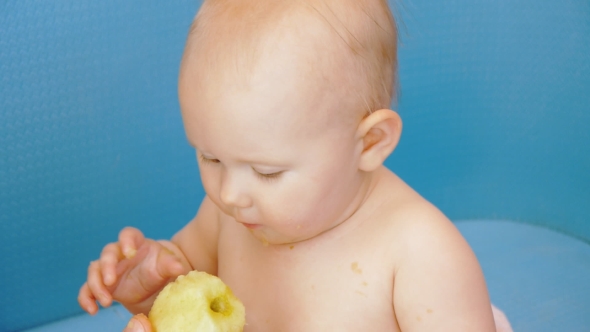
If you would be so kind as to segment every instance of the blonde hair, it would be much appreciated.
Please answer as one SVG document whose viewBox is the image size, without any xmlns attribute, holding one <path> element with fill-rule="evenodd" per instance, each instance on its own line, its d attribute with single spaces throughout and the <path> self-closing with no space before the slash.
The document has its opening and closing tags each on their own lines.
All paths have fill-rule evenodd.
<svg viewBox="0 0 590 332">
<path fill-rule="evenodd" d="M 392 101 L 396 99 L 397 75 L 397 31 L 394 19 L 386 0 L 206 0 L 190 28 L 183 60 L 194 57 L 197 49 L 198 53 L 205 52 L 203 58 L 198 57 L 197 61 L 208 61 L 200 65 L 208 68 L 233 66 L 233 71 L 246 78 L 256 65 L 262 53 L 269 49 L 268 40 L 276 40 L 282 32 L 295 29 L 299 33 L 306 30 L 306 26 L 297 25 L 297 18 L 312 18 L 310 26 L 314 27 L 318 24 L 326 28 L 322 33 L 309 28 L 303 35 L 311 41 L 319 64 L 309 63 L 313 67 L 310 71 L 345 89 L 343 93 L 352 98 L 355 108 L 362 108 L 366 114 L 382 108 L 389 108 Z"/>
</svg>

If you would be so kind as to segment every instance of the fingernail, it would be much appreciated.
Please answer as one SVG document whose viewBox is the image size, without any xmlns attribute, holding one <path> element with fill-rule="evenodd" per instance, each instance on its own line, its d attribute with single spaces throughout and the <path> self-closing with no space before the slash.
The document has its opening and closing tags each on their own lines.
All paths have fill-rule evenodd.
<svg viewBox="0 0 590 332">
<path fill-rule="evenodd" d="M 110 304 L 110 294 L 104 293 L 104 292 L 99 295 L 100 299 L 99 301 L 104 308 Z"/>
<path fill-rule="evenodd" d="M 125 257 L 128 259 L 129 259 L 133 258 L 136 254 L 136 250 L 131 248 L 127 248 L 124 253 Z"/>
<path fill-rule="evenodd" d="M 134 332 L 139 331 L 139 330 L 135 328 L 135 322 L 132 318 L 128 324 L 125 329 L 124 332 Z"/>
</svg>

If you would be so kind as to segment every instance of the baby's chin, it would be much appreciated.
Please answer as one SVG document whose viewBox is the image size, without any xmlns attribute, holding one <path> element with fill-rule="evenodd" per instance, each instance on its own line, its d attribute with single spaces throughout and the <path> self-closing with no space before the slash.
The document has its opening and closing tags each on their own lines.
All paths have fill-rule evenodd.
<svg viewBox="0 0 590 332">
<path fill-rule="evenodd" d="M 278 233 L 268 229 L 267 227 L 261 226 L 262 227 L 250 228 L 248 229 L 252 236 L 258 240 L 264 247 L 273 246 L 286 246 L 290 247 L 296 244 L 307 240 L 313 236 L 307 238 L 298 234 L 287 235 Z"/>
</svg>

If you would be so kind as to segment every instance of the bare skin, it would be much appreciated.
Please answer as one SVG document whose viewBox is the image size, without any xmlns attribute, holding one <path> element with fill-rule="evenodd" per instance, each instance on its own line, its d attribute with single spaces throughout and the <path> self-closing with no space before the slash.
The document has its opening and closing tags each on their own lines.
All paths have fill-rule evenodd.
<svg viewBox="0 0 590 332">
<path fill-rule="evenodd" d="M 98 309 L 96 301 L 105 307 L 117 300 L 135 315 L 126 331 L 151 331 L 146 315 L 159 291 L 178 275 L 197 269 L 219 276 L 246 306 L 247 331 L 495 331 L 494 320 L 483 275 L 474 254 L 451 222 L 440 212 L 382 164 L 396 147 L 401 134 L 401 119 L 394 111 L 386 109 L 375 110 L 369 115 L 348 111 L 352 87 L 340 89 L 346 80 L 338 66 L 317 77 L 309 75 L 318 71 L 319 65 L 309 67 L 316 57 L 315 48 L 299 47 L 310 38 L 302 28 L 278 39 L 271 51 L 261 53 L 246 78 L 236 78 L 233 71 L 209 72 L 207 54 L 197 51 L 183 60 L 179 81 L 179 98 L 188 141 L 196 149 L 203 186 L 207 194 L 195 218 L 169 241 L 146 240 L 138 229 L 126 228 L 120 233 L 119 240 L 105 247 L 99 259 L 90 265 L 87 282 L 81 288 L 78 300 L 83 309 L 94 315 Z M 310 28 L 314 39 L 331 35 L 308 18 L 303 26 Z M 316 40 L 318 46 L 330 41 Z M 217 66 L 215 70 L 232 66 Z"/>
<path fill-rule="evenodd" d="M 382 169 L 378 185 L 355 217 L 335 228 L 313 239 L 293 245 L 265 246 L 251 237 L 247 230 L 234 223 L 226 217 L 222 217 L 222 234 L 220 238 L 219 274 L 241 298 L 249 310 L 247 331 L 324 331 L 328 330 L 351 331 L 448 330 L 461 326 L 465 331 L 481 328 L 483 320 L 493 331 L 493 322 L 488 311 L 478 312 L 478 307 L 490 308 L 486 296 L 474 300 L 479 306 L 470 306 L 467 301 L 450 310 L 445 296 L 466 296 L 460 288 L 465 287 L 472 291 L 486 293 L 485 285 L 475 259 L 450 222 L 388 170 Z M 432 262 L 430 267 L 422 267 L 423 271 L 432 269 L 433 275 L 425 277 L 410 261 L 430 258 L 433 254 L 440 261 L 446 261 L 444 255 L 455 250 L 457 256 L 453 258 L 467 263 L 454 266 L 440 266 L 438 262 Z M 430 282 L 462 285 L 454 289 L 423 286 Z M 440 247 L 415 245 L 438 240 L 442 235 L 448 239 Z M 411 287 L 417 279 L 425 279 L 421 287 Z M 461 316 L 451 315 L 455 309 L 461 311 Z M 436 233 L 423 235 L 423 228 Z M 453 321 L 453 317 L 461 317 L 462 322 Z M 445 276 L 461 280 L 446 280 Z M 463 319 L 472 316 L 473 322 Z"/>
<path fill-rule="evenodd" d="M 426 331 L 473 330 L 481 327 L 481 321 L 487 321 L 491 331 L 494 330 L 487 296 L 477 297 L 467 294 L 486 293 L 483 277 L 469 248 L 448 220 L 391 172 L 383 168 L 377 185 L 357 216 L 317 237 L 300 243 L 272 245 L 266 244 L 253 237 L 248 229 L 217 210 L 215 206 L 206 200 L 202 210 L 212 215 L 201 214 L 174 238 L 175 245 L 186 252 L 195 252 L 198 246 L 189 232 L 202 227 L 219 230 L 218 268 L 213 265 L 201 269 L 220 275 L 247 307 L 247 325 L 245 331 L 323 331 L 330 329 L 345 331 L 373 330 L 378 331 L 422 330 Z M 149 322 L 142 316 L 132 327 L 149 331 Z M 418 265 L 421 258 L 428 260 L 430 266 L 415 270 L 413 265 Z M 448 261 L 447 255 L 452 253 L 456 266 L 445 266 Z M 462 297 L 470 301 L 451 301 L 453 297 Z M 412 287 L 421 279 L 425 279 L 420 287 Z M 448 285 L 443 290 L 438 283 Z M 451 303 L 457 306 L 449 311 Z M 431 270 L 431 276 L 423 272 Z M 465 317 L 473 317 L 471 323 Z"/>
</svg>

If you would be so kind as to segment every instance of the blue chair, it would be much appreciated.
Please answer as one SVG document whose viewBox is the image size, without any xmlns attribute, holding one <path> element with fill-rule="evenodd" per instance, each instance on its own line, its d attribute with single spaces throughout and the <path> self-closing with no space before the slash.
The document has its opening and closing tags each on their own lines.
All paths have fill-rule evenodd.
<svg viewBox="0 0 590 332">
<path fill-rule="evenodd" d="M 96 317 L 83 314 L 75 301 L 89 262 L 97 257 L 103 245 L 116 239 L 117 232 L 126 225 L 139 226 L 149 237 L 168 238 L 193 216 L 203 195 L 193 151 L 185 141 L 176 94 L 177 71 L 187 30 L 200 2 L 181 0 L 170 3 L 152 0 L 81 2 L 27 0 L 0 4 L 0 290 L 0 331 L 121 331 L 130 316 L 120 305 L 101 311 Z M 581 331 L 590 329 L 590 135 L 590 6 L 587 1 L 479 0 L 413 0 L 393 3 L 400 28 L 400 96 L 397 108 L 404 121 L 402 140 L 387 165 L 451 218 L 471 244 L 482 265 L 493 302 L 506 313 L 516 331 Z"/>
</svg>

